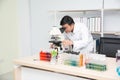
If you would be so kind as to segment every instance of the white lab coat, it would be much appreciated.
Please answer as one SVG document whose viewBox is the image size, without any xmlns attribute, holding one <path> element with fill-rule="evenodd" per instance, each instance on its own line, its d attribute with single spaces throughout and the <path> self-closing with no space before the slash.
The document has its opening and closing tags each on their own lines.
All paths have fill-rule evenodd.
<svg viewBox="0 0 120 80">
<path fill-rule="evenodd" d="M 90 32 L 86 26 L 85 24 L 81 23 L 75 23 L 73 32 L 68 33 L 64 32 L 63 34 L 64 34 L 65 39 L 73 41 L 73 51 L 79 52 L 82 53 L 87 53 L 92 51 L 93 49 L 93 38 Z"/>
</svg>

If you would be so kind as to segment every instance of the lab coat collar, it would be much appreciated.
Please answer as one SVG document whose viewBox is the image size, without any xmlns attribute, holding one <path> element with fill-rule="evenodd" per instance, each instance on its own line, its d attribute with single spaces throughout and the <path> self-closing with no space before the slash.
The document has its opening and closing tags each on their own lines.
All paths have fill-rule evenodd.
<svg viewBox="0 0 120 80">
<path fill-rule="evenodd" d="M 77 32 L 76 31 L 76 25 L 74 23 L 74 28 L 72 32 L 73 33 Z"/>
<path fill-rule="evenodd" d="M 75 33 L 75 25 L 74 28 L 72 31 L 72 33 Z"/>
</svg>

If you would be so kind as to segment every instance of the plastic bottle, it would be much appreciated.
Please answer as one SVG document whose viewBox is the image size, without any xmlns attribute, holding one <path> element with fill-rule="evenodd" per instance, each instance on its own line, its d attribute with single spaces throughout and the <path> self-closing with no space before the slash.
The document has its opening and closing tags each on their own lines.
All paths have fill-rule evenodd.
<svg viewBox="0 0 120 80">
<path fill-rule="evenodd" d="M 116 62 L 117 64 L 116 71 L 120 77 L 120 50 L 117 50 L 116 57 Z"/>
<path fill-rule="evenodd" d="M 83 54 L 80 54 L 80 61 L 79 66 L 82 67 L 83 65 Z"/>
<path fill-rule="evenodd" d="M 51 52 L 51 58 L 50 63 L 52 64 L 56 64 L 57 62 L 57 50 L 55 49 L 54 48 Z"/>
</svg>

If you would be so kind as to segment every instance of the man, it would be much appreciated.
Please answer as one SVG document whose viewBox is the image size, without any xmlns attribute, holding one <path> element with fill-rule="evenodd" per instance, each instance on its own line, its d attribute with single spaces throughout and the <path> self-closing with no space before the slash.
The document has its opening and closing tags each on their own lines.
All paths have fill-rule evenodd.
<svg viewBox="0 0 120 80">
<path fill-rule="evenodd" d="M 87 27 L 82 23 L 75 23 L 73 19 L 69 16 L 64 16 L 60 22 L 60 24 L 64 30 L 65 30 L 63 34 L 64 34 L 65 39 L 66 40 L 62 41 L 63 46 L 65 47 L 69 46 L 69 49 L 71 49 L 70 46 L 71 46 L 73 51 L 82 53 L 91 52 L 93 49 L 93 40 L 92 36 L 89 31 Z"/>
</svg>

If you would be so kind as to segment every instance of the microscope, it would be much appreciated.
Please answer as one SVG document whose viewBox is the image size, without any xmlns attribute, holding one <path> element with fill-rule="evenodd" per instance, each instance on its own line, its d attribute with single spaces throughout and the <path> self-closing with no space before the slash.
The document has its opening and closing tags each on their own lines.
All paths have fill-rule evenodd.
<svg viewBox="0 0 120 80">
<path fill-rule="evenodd" d="M 64 33 L 63 29 L 59 29 L 58 27 L 54 26 L 53 26 L 50 32 L 49 31 L 50 37 L 49 43 L 51 43 L 50 47 L 51 45 L 52 47 L 51 48 L 57 52 L 57 56 L 58 54 L 58 53 L 63 51 L 62 42 L 64 39 L 64 37 L 62 33 L 63 31 Z"/>
<path fill-rule="evenodd" d="M 70 48 L 66 48 L 62 46 L 62 41 L 65 39 L 62 33 L 65 31 L 65 28 L 61 27 L 63 28 L 59 28 L 55 26 L 53 26 L 49 34 L 50 34 L 50 39 L 49 43 L 52 43 L 52 48 L 55 50 L 57 50 L 57 54 L 61 51 L 64 53 L 77 54 L 77 55 L 81 52 L 76 52 L 74 51 Z"/>
</svg>

